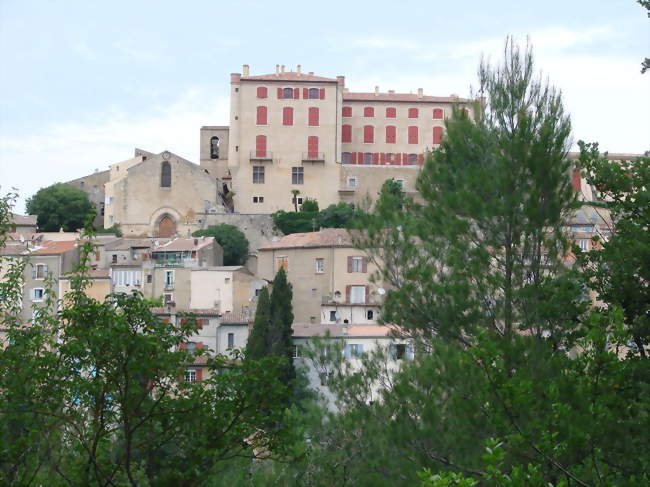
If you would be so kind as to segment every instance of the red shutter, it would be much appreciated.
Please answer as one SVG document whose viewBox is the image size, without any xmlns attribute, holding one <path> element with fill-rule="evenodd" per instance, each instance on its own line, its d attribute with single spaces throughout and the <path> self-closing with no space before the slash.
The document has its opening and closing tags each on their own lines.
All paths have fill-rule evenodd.
<svg viewBox="0 0 650 487">
<path fill-rule="evenodd" d="M 364 159 L 363 154 L 362 152 L 358 152 L 357 160 L 357 164 L 364 164 Z"/>
<path fill-rule="evenodd" d="M 572 175 L 572 183 L 573 189 L 576 193 L 581 191 L 581 173 L 580 169 L 574 169 Z"/>
<path fill-rule="evenodd" d="M 386 118 L 396 118 L 396 108 L 392 107 L 387 107 L 386 110 Z"/>
<path fill-rule="evenodd" d="M 319 138 L 316 136 L 309 136 L 308 139 L 308 157 L 310 158 L 314 158 L 318 157 L 318 152 Z"/>
<path fill-rule="evenodd" d="M 282 88 L 277 88 L 277 98 L 279 99 L 283 99 L 283 95 Z"/>
<path fill-rule="evenodd" d="M 364 117 L 374 117 L 374 108 L 372 107 L 364 107 Z"/>
<path fill-rule="evenodd" d="M 342 127 L 342 142 L 345 143 L 351 143 L 352 141 L 352 126 L 345 123 Z"/>
<path fill-rule="evenodd" d="M 308 125 L 311 126 L 318 126 L 319 124 L 319 108 L 315 107 L 310 107 L 308 111 Z"/>
<path fill-rule="evenodd" d="M 422 154 L 418 154 L 418 165 L 422 166 L 424 162 L 424 155 Z"/>
<path fill-rule="evenodd" d="M 378 165 L 379 163 L 379 153 L 374 153 L 373 156 L 373 163 L 374 165 Z"/>
<path fill-rule="evenodd" d="M 374 127 L 370 125 L 366 125 L 365 127 L 364 125 L 364 143 L 374 143 Z"/>
<path fill-rule="evenodd" d="M 363 257 L 362 262 L 362 271 L 363 273 L 367 273 L 367 258 L 365 257 Z"/>
<path fill-rule="evenodd" d="M 267 98 L 268 96 L 268 91 L 266 87 L 257 87 L 257 97 L 260 98 Z"/>
<path fill-rule="evenodd" d="M 352 258 L 353 257 L 349 256 L 347 258 L 347 272 L 350 273 L 352 272 Z"/>
<path fill-rule="evenodd" d="M 385 153 L 381 153 L 380 158 L 380 163 L 383 165 L 385 165 L 386 161 L 386 155 Z"/>
<path fill-rule="evenodd" d="M 202 381 L 202 368 L 197 368 L 195 372 L 196 372 L 196 381 Z"/>
<path fill-rule="evenodd" d="M 396 127 L 394 126 L 386 126 L 386 143 L 396 143 Z"/>
<path fill-rule="evenodd" d="M 267 125 L 267 107 L 265 106 L 258 106 L 257 109 L 257 125 Z"/>
<path fill-rule="evenodd" d="M 350 303 L 351 289 L 351 285 L 346 285 L 346 298 L 345 302 L 348 303 Z"/>
<path fill-rule="evenodd" d="M 266 136 L 262 135 L 258 135 L 257 137 L 256 135 L 256 156 L 259 157 L 266 157 Z"/>
<path fill-rule="evenodd" d="M 204 321 L 203 319 L 200 319 L 196 320 L 197 327 L 200 329 L 202 329 L 204 325 Z"/>
<path fill-rule="evenodd" d="M 283 125 L 286 126 L 292 126 L 293 124 L 293 108 L 291 107 L 284 107 L 283 110 Z"/>
<path fill-rule="evenodd" d="M 400 153 L 396 153 L 394 159 L 394 165 L 400 165 L 401 163 L 401 155 Z"/>
<path fill-rule="evenodd" d="M 439 108 L 435 108 L 434 110 L 433 108 L 433 119 L 443 119 L 443 110 Z"/>
<path fill-rule="evenodd" d="M 203 342 L 196 342 L 196 349 L 199 350 L 203 349 Z"/>
<path fill-rule="evenodd" d="M 345 117 L 352 117 L 352 107 L 348 106 L 344 106 L 343 108 L 342 106 L 342 116 Z"/>
<path fill-rule="evenodd" d="M 319 92 L 320 98 L 321 100 L 325 99 L 325 90 L 324 88 L 320 88 Z"/>
<path fill-rule="evenodd" d="M 299 99 L 300 97 L 300 92 L 299 88 L 294 88 L 294 99 Z"/>
<path fill-rule="evenodd" d="M 419 113 L 417 108 L 409 108 L 408 111 L 408 117 L 411 118 L 418 118 Z"/>
<path fill-rule="evenodd" d="M 408 143 L 411 144 L 418 144 L 418 127 L 416 126 L 409 126 L 408 129 Z"/>
<path fill-rule="evenodd" d="M 402 156 L 402 165 L 409 165 L 408 159 L 408 155 L 405 153 L 403 153 Z"/>
<path fill-rule="evenodd" d="M 369 286 L 365 285 L 367 286 L 364 286 L 365 290 L 364 303 L 367 304 L 368 304 L 369 290 Z"/>
<path fill-rule="evenodd" d="M 352 152 L 351 155 L 351 164 L 356 164 L 357 162 L 357 154 L 356 152 Z"/>
<path fill-rule="evenodd" d="M 433 144 L 438 145 L 441 143 L 441 142 L 443 131 L 442 127 L 434 127 L 433 130 Z"/>
<path fill-rule="evenodd" d="M 303 88 L 303 99 L 308 99 L 309 95 L 308 97 L 308 88 Z"/>
</svg>

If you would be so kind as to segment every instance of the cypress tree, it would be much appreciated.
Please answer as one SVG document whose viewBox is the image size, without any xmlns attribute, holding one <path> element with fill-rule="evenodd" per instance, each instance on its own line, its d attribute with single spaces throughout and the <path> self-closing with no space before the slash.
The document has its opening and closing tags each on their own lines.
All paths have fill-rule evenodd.
<svg viewBox="0 0 650 487">
<path fill-rule="evenodd" d="M 293 334 L 292 325 L 294 317 L 292 310 L 292 285 L 288 282 L 285 270 L 281 268 L 276 275 L 274 280 L 270 299 L 271 319 L 269 331 L 269 354 L 287 358 L 287 365 L 283 379 L 290 380 L 295 377 L 295 370 L 293 366 L 292 353 L 293 346 L 292 337 Z"/>
<path fill-rule="evenodd" d="M 268 355 L 268 333 L 271 315 L 269 289 L 265 287 L 260 290 L 254 323 L 247 344 L 247 358 L 253 360 L 258 360 Z"/>
</svg>

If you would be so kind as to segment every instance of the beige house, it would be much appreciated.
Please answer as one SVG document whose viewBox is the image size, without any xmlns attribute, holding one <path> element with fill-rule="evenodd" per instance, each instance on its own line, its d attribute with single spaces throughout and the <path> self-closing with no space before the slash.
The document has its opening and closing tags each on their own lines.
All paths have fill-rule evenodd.
<svg viewBox="0 0 650 487">
<path fill-rule="evenodd" d="M 191 269 L 190 278 L 191 295 L 190 302 L 190 307 L 194 309 L 217 309 L 223 314 L 231 313 L 250 314 L 254 307 L 257 293 L 264 285 L 264 281 L 257 279 L 249 270 L 242 266 L 217 266 L 215 267 L 203 267 Z"/>
<path fill-rule="evenodd" d="M 88 279 L 88 283 L 84 291 L 87 296 L 100 302 L 103 302 L 112 291 L 110 271 L 106 269 L 89 270 L 87 274 Z M 59 279 L 59 294 L 62 300 L 65 296 L 71 289 L 71 281 L 69 276 L 64 276 Z"/>
<path fill-rule="evenodd" d="M 361 323 L 376 323 L 385 290 L 370 281 L 370 277 L 376 270 L 374 264 L 367 259 L 363 252 L 353 247 L 351 238 L 346 229 L 323 229 L 317 232 L 287 235 L 259 249 L 258 268 L 258 277 L 271 281 L 281 266 L 286 269 L 289 282 L 293 285 L 293 304 L 294 322 L 315 324 L 324 323 L 353 323 L 357 319 Z"/>
</svg>

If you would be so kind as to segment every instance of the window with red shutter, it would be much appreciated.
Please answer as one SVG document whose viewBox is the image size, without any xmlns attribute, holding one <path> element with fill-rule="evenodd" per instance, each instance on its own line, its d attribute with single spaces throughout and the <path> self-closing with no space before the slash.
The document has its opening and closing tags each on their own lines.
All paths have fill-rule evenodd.
<svg viewBox="0 0 650 487">
<path fill-rule="evenodd" d="M 396 143 L 396 126 L 386 126 L 386 143 Z"/>
<path fill-rule="evenodd" d="M 283 125 L 286 126 L 292 126 L 293 124 L 293 108 L 291 107 L 284 107 L 283 110 Z"/>
<path fill-rule="evenodd" d="M 303 88 L 303 99 L 307 99 L 309 97 L 308 92 L 308 88 Z"/>
<path fill-rule="evenodd" d="M 370 125 L 365 125 L 363 131 L 364 129 L 364 143 L 374 143 L 374 127 Z"/>
<path fill-rule="evenodd" d="M 325 99 L 325 90 L 324 88 L 320 88 L 319 93 L 321 101 L 323 99 Z"/>
<path fill-rule="evenodd" d="M 581 190 L 581 173 L 580 169 L 574 169 L 572 173 L 572 186 L 574 191 L 576 192 L 580 192 Z"/>
<path fill-rule="evenodd" d="M 318 152 L 319 138 L 316 136 L 309 136 L 308 139 L 308 157 L 310 158 L 314 158 L 318 157 Z"/>
<path fill-rule="evenodd" d="M 283 89 L 279 87 L 277 89 L 277 98 L 279 99 L 283 99 Z"/>
<path fill-rule="evenodd" d="M 265 106 L 258 106 L 257 109 L 257 120 L 256 124 L 259 125 L 267 125 L 267 107 Z"/>
<path fill-rule="evenodd" d="M 433 139 L 432 141 L 434 145 L 436 145 L 440 144 L 442 139 L 443 129 L 442 127 L 434 127 L 433 130 Z"/>
<path fill-rule="evenodd" d="M 308 111 L 308 125 L 311 126 L 319 126 L 319 108 L 317 107 L 310 107 Z"/>
<path fill-rule="evenodd" d="M 299 88 L 294 88 L 294 99 L 299 99 L 300 97 L 300 92 Z"/>
<path fill-rule="evenodd" d="M 352 141 L 352 126 L 345 123 L 342 127 L 342 142 L 345 143 L 351 143 Z"/>
<path fill-rule="evenodd" d="M 266 136 L 264 135 L 259 135 L 257 136 L 256 137 L 256 156 L 259 157 L 266 157 Z"/>
<path fill-rule="evenodd" d="M 374 108 L 372 107 L 364 107 L 364 117 L 370 117 L 368 118 L 374 117 Z"/>
<path fill-rule="evenodd" d="M 196 369 L 196 374 L 195 379 L 198 383 L 198 381 L 202 381 L 202 372 L 204 371 L 200 367 Z"/>
<path fill-rule="evenodd" d="M 268 96 L 268 89 L 265 87 L 257 87 L 257 98 L 267 98 Z"/>
<path fill-rule="evenodd" d="M 418 142 L 418 127 L 416 126 L 409 126 L 408 129 L 408 143 L 411 144 L 417 144 Z"/>
<path fill-rule="evenodd" d="M 286 87 L 288 88 L 282 88 L 282 98 L 285 99 L 293 99 L 294 97 L 294 92 L 293 88 Z"/>
<path fill-rule="evenodd" d="M 344 106 L 343 108 L 342 106 L 342 117 L 352 117 L 352 107 L 348 106 Z"/>
<path fill-rule="evenodd" d="M 373 163 L 374 165 L 378 165 L 379 163 L 379 153 L 374 153 L 373 156 Z"/>
<path fill-rule="evenodd" d="M 386 118 L 396 118 L 396 108 L 392 107 L 387 107 L 386 110 Z"/>
<path fill-rule="evenodd" d="M 443 119 L 444 114 L 443 109 L 439 108 L 435 108 L 434 110 L 433 108 L 433 119 Z"/>
<path fill-rule="evenodd" d="M 419 112 L 417 108 L 409 108 L 408 111 L 408 117 L 411 118 L 418 118 L 419 114 Z"/>
</svg>

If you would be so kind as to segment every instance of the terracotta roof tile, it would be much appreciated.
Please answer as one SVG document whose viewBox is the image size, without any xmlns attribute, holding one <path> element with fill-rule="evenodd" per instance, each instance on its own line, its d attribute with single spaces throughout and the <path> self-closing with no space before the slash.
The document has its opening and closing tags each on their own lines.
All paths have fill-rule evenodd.
<svg viewBox="0 0 650 487">
<path fill-rule="evenodd" d="M 469 100 L 464 98 L 454 97 L 422 96 L 421 98 L 416 94 L 392 93 L 379 93 L 377 94 L 373 92 L 368 93 L 360 92 L 343 92 L 343 101 L 367 101 L 390 102 L 433 103 L 437 103 L 468 102 Z"/>
<path fill-rule="evenodd" d="M 77 241 L 44 241 L 36 248 L 30 252 L 30 255 L 57 255 L 65 253 L 76 249 L 78 245 Z"/>
<path fill-rule="evenodd" d="M 30 226 L 36 226 L 37 222 L 37 215 L 21 215 L 12 213 L 12 220 L 15 225 Z"/>
<path fill-rule="evenodd" d="M 278 74 L 274 73 L 270 74 L 241 77 L 241 80 L 262 81 L 271 81 L 312 82 L 329 82 L 336 83 L 338 79 L 318 76 L 304 73 L 299 73 L 291 71 Z"/>
<path fill-rule="evenodd" d="M 350 247 L 353 245 L 351 235 L 346 229 L 326 228 L 317 232 L 297 233 L 284 236 L 277 241 L 271 242 L 263 246 L 258 250 L 268 250 L 284 248 L 297 248 L 330 247 L 334 246 L 339 247 Z"/>
</svg>

